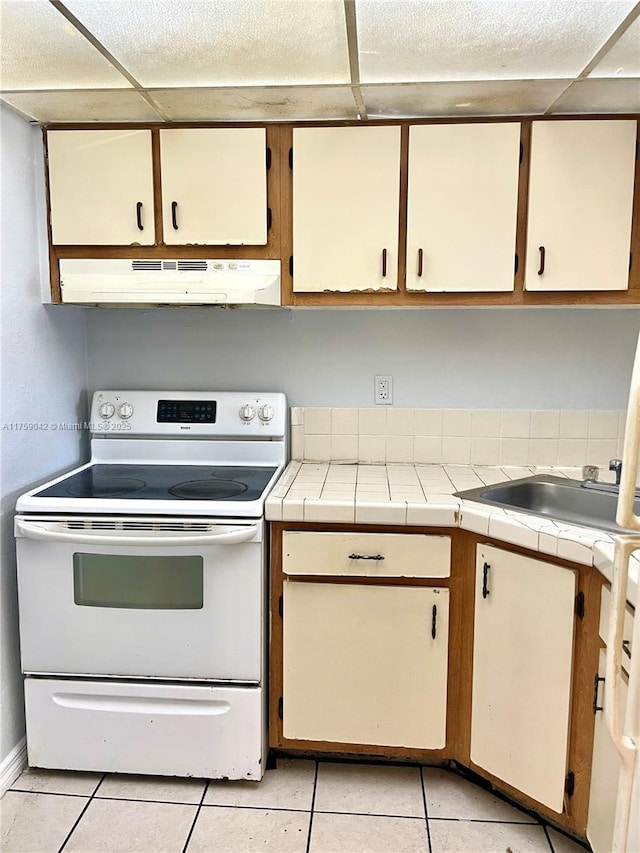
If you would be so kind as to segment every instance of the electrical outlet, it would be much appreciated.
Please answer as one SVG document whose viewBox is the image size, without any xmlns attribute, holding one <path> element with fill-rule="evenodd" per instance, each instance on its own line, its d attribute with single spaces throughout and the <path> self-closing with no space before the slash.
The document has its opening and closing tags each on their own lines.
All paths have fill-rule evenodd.
<svg viewBox="0 0 640 853">
<path fill-rule="evenodd" d="M 374 403 L 377 405 L 392 405 L 393 399 L 393 379 L 391 375 L 376 375 L 374 379 Z"/>
</svg>

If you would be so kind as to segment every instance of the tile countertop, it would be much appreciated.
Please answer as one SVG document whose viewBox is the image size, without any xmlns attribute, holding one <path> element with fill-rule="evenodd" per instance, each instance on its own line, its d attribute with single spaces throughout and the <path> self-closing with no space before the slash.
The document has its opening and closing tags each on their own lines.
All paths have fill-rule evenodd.
<svg viewBox="0 0 640 853">
<path fill-rule="evenodd" d="M 545 554 L 586 565 L 593 565 L 611 582 L 614 536 L 606 532 L 459 499 L 453 496 L 454 492 L 543 473 L 580 479 L 581 471 L 577 468 L 490 467 L 467 465 L 358 464 L 310 463 L 291 461 L 265 502 L 267 521 L 408 525 L 456 527 Z M 640 560 L 632 557 L 627 599 L 635 606 L 640 580 Z"/>
</svg>

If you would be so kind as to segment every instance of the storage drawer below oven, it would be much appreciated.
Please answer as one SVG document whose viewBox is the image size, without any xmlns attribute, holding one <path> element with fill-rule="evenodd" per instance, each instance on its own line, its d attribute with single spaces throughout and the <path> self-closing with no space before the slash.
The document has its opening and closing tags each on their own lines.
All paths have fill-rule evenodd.
<svg viewBox="0 0 640 853">
<path fill-rule="evenodd" d="M 260 687 L 226 687 L 27 678 L 25 684 L 28 760 L 31 767 L 162 775 L 258 780 L 262 778 L 266 751 L 265 716 L 263 712 L 264 693 Z"/>
</svg>

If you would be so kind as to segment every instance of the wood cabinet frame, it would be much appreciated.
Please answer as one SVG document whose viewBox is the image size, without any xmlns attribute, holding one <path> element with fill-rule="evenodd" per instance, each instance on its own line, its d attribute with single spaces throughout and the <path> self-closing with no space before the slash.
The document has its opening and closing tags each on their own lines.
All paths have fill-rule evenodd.
<svg viewBox="0 0 640 853">
<path fill-rule="evenodd" d="M 497 540 L 458 529 L 444 528 L 334 524 L 328 525 L 299 522 L 271 522 L 271 623 L 269 713 L 269 744 L 272 749 L 289 754 L 325 756 L 376 757 L 428 764 L 456 764 L 485 779 L 515 802 L 581 838 L 585 838 L 588 808 L 595 718 L 592 707 L 594 678 L 598 671 L 598 654 L 603 644 L 599 636 L 600 600 L 604 577 L 594 568 L 531 551 Z M 429 750 L 288 739 L 283 736 L 282 706 L 283 686 L 283 617 L 281 601 L 285 576 L 282 571 L 282 533 L 286 531 L 362 532 L 445 535 L 451 537 L 451 576 L 447 578 L 391 578 L 340 576 L 296 575 L 295 582 L 332 583 L 444 587 L 450 589 L 446 747 L 440 750 Z M 568 768 L 573 774 L 574 793 L 565 796 L 564 814 L 559 815 L 472 763 L 470 758 L 476 547 L 480 544 L 490 544 L 504 551 L 539 559 L 576 571 L 576 597 L 584 602 L 584 615 L 575 618 L 572 695 L 570 714 Z"/>
<path fill-rule="evenodd" d="M 46 160 L 46 130 L 150 128 L 152 132 L 152 154 L 154 173 L 154 212 L 156 243 L 148 247 L 124 246 L 52 246 L 49 221 L 48 176 L 47 172 L 47 211 L 52 302 L 61 303 L 58 260 L 62 258 L 221 258 L 281 259 L 282 265 L 282 306 L 338 307 L 343 306 L 378 306 L 401 307 L 453 306 L 640 305 L 640 160 L 636 157 L 631 246 L 632 261 L 628 289 L 624 291 L 557 292 L 526 292 L 524 288 L 527 213 L 532 121 L 628 120 L 638 121 L 638 115 L 616 115 L 542 116 L 529 117 L 506 116 L 468 119 L 448 118 L 402 120 L 310 122 L 280 124 L 263 122 L 241 123 L 103 124 L 52 124 L 44 127 Z M 520 122 L 522 157 L 520 165 L 516 241 L 518 268 L 514 275 L 514 291 L 490 293 L 432 293 L 406 291 L 407 199 L 408 183 L 409 127 L 424 124 L 487 123 L 491 122 Z M 320 127 L 377 126 L 382 125 L 401 126 L 400 199 L 398 261 L 398 289 L 394 291 L 368 292 L 352 292 L 294 293 L 290 266 L 293 250 L 292 216 L 293 188 L 290 154 L 293 127 Z M 266 127 L 267 145 L 272 151 L 271 167 L 267 173 L 267 203 L 273 213 L 266 246 L 167 246 L 159 240 L 162 233 L 162 213 L 159 129 L 168 128 Z"/>
</svg>

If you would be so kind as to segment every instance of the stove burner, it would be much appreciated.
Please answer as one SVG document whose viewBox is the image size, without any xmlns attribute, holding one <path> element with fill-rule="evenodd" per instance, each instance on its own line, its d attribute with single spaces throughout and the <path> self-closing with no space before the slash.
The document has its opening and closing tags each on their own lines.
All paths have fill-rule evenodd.
<svg viewBox="0 0 640 853">
<path fill-rule="evenodd" d="M 144 481 L 137 479 L 108 476 L 90 477 L 69 485 L 66 490 L 70 496 L 84 498 L 108 498 L 121 497 L 141 490 L 147 485 Z"/>
<path fill-rule="evenodd" d="M 197 500 L 219 500 L 235 496 L 247 490 L 247 485 L 230 480 L 216 479 L 210 480 L 198 480 L 181 483 L 169 488 L 169 492 L 174 496 L 179 498 Z"/>
</svg>

